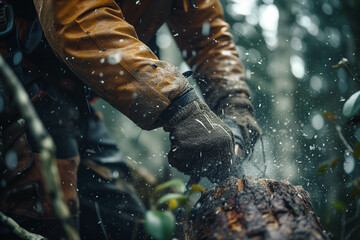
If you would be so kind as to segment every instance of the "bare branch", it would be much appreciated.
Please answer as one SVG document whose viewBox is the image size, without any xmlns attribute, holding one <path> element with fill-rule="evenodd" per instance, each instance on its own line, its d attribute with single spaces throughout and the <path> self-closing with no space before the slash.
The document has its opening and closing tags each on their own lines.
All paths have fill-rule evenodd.
<svg viewBox="0 0 360 240">
<path fill-rule="evenodd" d="M 341 131 L 341 127 L 340 126 L 336 124 L 335 127 L 335 128 L 340 139 L 348 150 L 352 153 L 353 153 L 353 149 L 352 148 L 347 141 L 343 135 Z"/>
<path fill-rule="evenodd" d="M 60 185 L 60 181 L 58 169 L 55 163 L 55 146 L 51 137 L 44 127 L 28 97 L 27 93 L 18 79 L 11 69 L 6 63 L 2 57 L 0 57 L 0 75 L 1 79 L 10 92 L 16 106 L 28 125 L 30 131 L 40 149 L 40 154 L 42 169 L 48 191 L 53 203 L 56 214 L 62 224 L 63 228 L 68 240 L 76 240 L 80 239 L 76 230 L 70 223 L 71 216 L 68 208 L 63 199 L 63 194 Z"/>
<path fill-rule="evenodd" d="M 344 67 L 352 77 L 354 79 L 359 82 L 360 82 L 360 79 L 357 77 L 355 75 L 347 64 L 348 60 L 349 59 L 343 58 L 338 62 L 338 64 L 333 66 L 333 70 L 334 68 L 335 70 L 341 68 L 339 67 Z"/>
<path fill-rule="evenodd" d="M 347 224 L 356 220 L 358 220 L 358 219 L 360 215 L 360 199 L 358 199 L 356 205 L 356 211 L 355 215 L 347 220 L 346 223 Z M 359 229 L 360 225 L 358 224 L 356 225 L 355 225 L 352 229 L 348 231 L 346 236 L 345 237 L 346 240 L 349 239 L 352 234 L 358 229 Z"/>
<path fill-rule="evenodd" d="M 105 239 L 105 240 L 109 240 L 107 232 L 101 216 L 101 215 L 98 203 L 99 202 L 95 201 L 95 208 L 98 219 L 98 223 L 99 222 L 103 232 Z"/>
<path fill-rule="evenodd" d="M 43 237 L 43 236 L 29 232 L 23 228 L 18 225 L 13 219 L 5 215 L 0 211 L 0 219 L 2 223 L 12 230 L 14 234 L 23 239 L 30 240 L 44 240 L 47 239 Z"/>
</svg>

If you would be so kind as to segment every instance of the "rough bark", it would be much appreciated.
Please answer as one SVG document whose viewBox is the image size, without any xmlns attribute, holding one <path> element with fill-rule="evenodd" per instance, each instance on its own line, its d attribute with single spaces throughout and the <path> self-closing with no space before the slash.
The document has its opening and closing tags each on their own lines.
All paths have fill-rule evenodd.
<svg viewBox="0 0 360 240">
<path fill-rule="evenodd" d="M 220 185 L 203 193 L 198 202 L 192 210 L 192 214 L 188 222 L 185 226 L 186 239 L 249 239 L 253 240 L 264 239 L 301 239 L 308 240 L 331 239 L 324 230 L 315 214 L 309 198 L 309 194 L 300 186 L 292 186 L 289 182 L 284 180 L 280 181 L 265 179 L 259 179 L 246 176 L 241 179 L 229 178 Z"/>
</svg>

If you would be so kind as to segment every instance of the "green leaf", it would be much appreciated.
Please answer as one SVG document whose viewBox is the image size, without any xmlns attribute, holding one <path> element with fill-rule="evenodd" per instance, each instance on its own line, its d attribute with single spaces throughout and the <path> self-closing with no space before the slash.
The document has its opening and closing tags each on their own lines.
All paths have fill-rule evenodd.
<svg viewBox="0 0 360 240">
<path fill-rule="evenodd" d="M 347 117 L 352 117 L 357 114 L 360 108 L 360 91 L 354 93 L 345 103 L 343 107 L 343 115 Z"/>
<path fill-rule="evenodd" d="M 333 113 L 329 112 L 325 112 L 321 115 L 324 115 L 322 116 L 334 122 L 335 120 L 336 122 L 336 117 Z"/>
<path fill-rule="evenodd" d="M 353 155 L 355 159 L 359 159 L 360 157 L 360 142 L 358 142 L 355 147 L 354 150 Z"/>
<path fill-rule="evenodd" d="M 360 177 L 357 177 L 352 183 L 352 187 L 350 193 L 351 199 L 355 199 L 357 195 L 360 195 Z"/>
<path fill-rule="evenodd" d="M 352 187 L 350 191 L 350 196 L 353 201 L 358 195 L 360 195 L 360 190 L 358 188 L 354 187 Z"/>
<path fill-rule="evenodd" d="M 150 203 L 151 207 L 155 207 L 154 205 L 155 197 L 159 192 L 167 188 L 173 187 L 177 189 L 179 192 L 183 193 L 185 190 L 185 185 L 182 180 L 178 179 L 173 179 L 169 181 L 168 181 L 157 186 L 155 188 L 151 194 L 150 197 Z"/>
<path fill-rule="evenodd" d="M 337 165 L 340 159 L 341 158 L 337 157 L 333 159 L 330 164 L 331 168 L 334 169 Z"/>
<path fill-rule="evenodd" d="M 180 206 L 181 205 L 185 204 L 189 196 L 177 193 L 169 193 L 164 195 L 157 200 L 157 205 L 162 204 L 168 202 L 172 199 L 177 200 Z"/>
<path fill-rule="evenodd" d="M 332 204 L 333 207 L 338 211 L 344 211 L 346 208 L 346 206 L 343 202 L 339 201 L 334 201 Z"/>
<path fill-rule="evenodd" d="M 323 163 L 319 165 L 317 172 L 318 175 L 323 175 L 326 171 L 329 165 L 328 163 Z"/>
<path fill-rule="evenodd" d="M 185 190 L 185 185 L 182 180 L 178 179 L 174 179 L 169 181 L 168 181 L 159 185 L 154 189 L 153 194 L 155 194 L 162 190 L 167 188 L 174 187 L 180 192 L 184 192 Z"/>
<path fill-rule="evenodd" d="M 148 210 L 145 215 L 145 229 L 154 239 L 159 240 L 167 240 L 171 239 L 175 226 L 175 219 L 174 215 L 170 212 L 168 211 Z"/>
<path fill-rule="evenodd" d="M 360 191 L 360 177 L 357 177 L 353 182 L 354 187 L 358 188 Z"/>
<path fill-rule="evenodd" d="M 193 184 L 195 185 L 192 185 L 190 190 L 189 193 L 191 194 L 199 192 L 203 192 L 205 190 L 202 186 L 198 184 Z"/>
</svg>

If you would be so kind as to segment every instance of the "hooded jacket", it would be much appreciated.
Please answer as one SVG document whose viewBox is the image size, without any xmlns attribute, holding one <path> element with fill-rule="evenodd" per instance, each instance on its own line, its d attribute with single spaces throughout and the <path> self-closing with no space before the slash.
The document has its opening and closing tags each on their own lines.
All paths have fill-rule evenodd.
<svg viewBox="0 0 360 240">
<path fill-rule="evenodd" d="M 229 25 L 225 22 L 222 8 L 218 0 L 204 0 L 194 1 L 196 7 L 191 7 L 188 1 L 176 0 L 118 0 L 33 0 L 46 38 L 56 55 L 63 60 L 74 73 L 100 96 L 131 119 L 143 129 L 151 129 L 155 127 L 160 114 L 164 111 L 173 99 L 189 89 L 189 83 L 174 66 L 158 59 L 155 55 L 146 45 L 163 23 L 167 24 L 184 56 L 185 60 L 194 71 L 206 101 L 212 109 L 219 101 L 232 93 L 240 92 L 250 96 L 250 91 L 244 79 L 244 70 L 231 35 L 229 31 Z M 210 27 L 208 34 L 203 31 L 204 24 Z"/>
</svg>

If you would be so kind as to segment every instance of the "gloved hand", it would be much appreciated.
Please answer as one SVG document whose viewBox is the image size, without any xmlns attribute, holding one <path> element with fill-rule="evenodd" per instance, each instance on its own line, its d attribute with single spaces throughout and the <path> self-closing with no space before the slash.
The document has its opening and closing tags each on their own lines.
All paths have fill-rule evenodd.
<svg viewBox="0 0 360 240">
<path fill-rule="evenodd" d="M 252 151 L 252 150 L 253 149 L 249 148 L 250 144 L 246 144 L 245 139 L 243 136 L 243 129 L 233 120 L 225 118 L 226 119 L 222 119 L 229 127 L 231 130 L 234 136 L 235 148 L 235 154 L 238 157 L 246 158 Z"/>
<path fill-rule="evenodd" d="M 220 101 L 217 106 L 215 111 L 220 118 L 230 127 L 234 134 L 235 138 L 235 144 L 239 146 L 241 150 L 242 154 L 241 158 L 246 158 L 249 154 L 253 152 L 253 149 L 257 140 L 261 134 L 261 130 L 253 115 L 253 107 L 249 99 L 246 95 L 242 94 L 233 94 L 226 98 Z"/>
<path fill-rule="evenodd" d="M 234 150 L 234 140 L 232 132 L 226 124 L 210 110 L 208 106 L 196 97 L 188 97 L 197 93 L 193 89 L 174 102 L 168 109 L 178 108 L 175 112 L 164 125 L 164 130 L 170 133 L 171 148 L 168 155 L 169 163 L 180 171 L 190 176 L 208 177 L 210 181 L 215 182 L 221 181 L 231 175 L 235 175 Z"/>
</svg>

